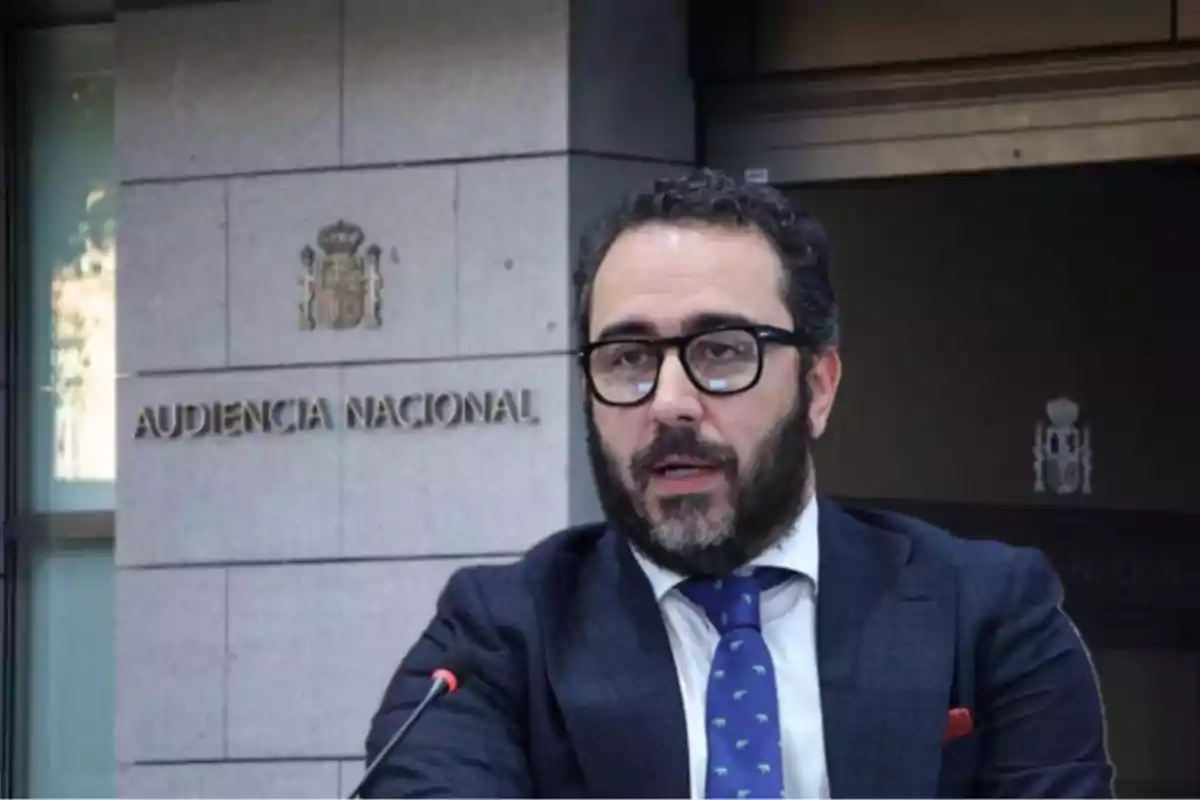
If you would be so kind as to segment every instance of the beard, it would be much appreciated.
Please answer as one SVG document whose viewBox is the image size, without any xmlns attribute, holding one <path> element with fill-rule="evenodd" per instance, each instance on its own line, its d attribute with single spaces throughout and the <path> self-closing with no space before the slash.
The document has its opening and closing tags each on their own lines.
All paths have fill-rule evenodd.
<svg viewBox="0 0 1200 800">
<path fill-rule="evenodd" d="M 683 575 L 725 576 L 758 556 L 787 533 L 803 509 L 806 498 L 812 440 L 808 418 L 811 391 L 804 379 L 795 405 L 760 441 L 748 463 L 743 466 L 731 448 L 701 439 L 692 425 L 659 426 L 653 441 L 630 459 L 627 470 L 633 485 L 627 485 L 618 461 L 605 446 L 596 427 L 589 402 L 585 406 L 589 458 L 602 509 L 611 523 L 639 550 L 662 567 Z M 724 503 L 715 494 L 703 493 L 657 498 L 659 520 L 652 519 L 646 502 L 654 465 L 670 455 L 700 459 L 724 473 L 729 492 Z"/>
</svg>

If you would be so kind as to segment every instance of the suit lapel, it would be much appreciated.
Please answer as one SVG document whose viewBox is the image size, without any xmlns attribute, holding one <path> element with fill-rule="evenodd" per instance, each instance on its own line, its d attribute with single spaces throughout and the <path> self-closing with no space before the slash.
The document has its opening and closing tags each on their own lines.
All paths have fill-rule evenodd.
<svg viewBox="0 0 1200 800">
<path fill-rule="evenodd" d="M 646 577 L 618 533 L 607 531 L 592 554 L 558 572 L 567 578 L 558 595 L 565 599 L 546 648 L 550 677 L 590 795 L 602 797 L 688 797 L 690 785 L 686 725 L 676 670 L 661 613 Z"/>
<path fill-rule="evenodd" d="M 941 758 L 941 735 L 946 722 L 954 664 L 956 586 L 952 572 L 915 553 L 910 537 L 867 525 L 828 501 L 821 501 L 819 519 L 820 564 L 817 609 L 817 640 L 826 754 L 831 793 L 835 797 L 883 797 L 934 796 Z"/>
</svg>

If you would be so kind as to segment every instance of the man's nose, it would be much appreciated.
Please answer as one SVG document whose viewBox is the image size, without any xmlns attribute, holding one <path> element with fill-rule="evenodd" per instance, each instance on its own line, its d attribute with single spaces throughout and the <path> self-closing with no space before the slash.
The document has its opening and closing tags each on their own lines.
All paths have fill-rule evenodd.
<svg viewBox="0 0 1200 800">
<path fill-rule="evenodd" d="M 665 424 L 673 424 L 686 420 L 694 421 L 699 419 L 702 409 L 698 390 L 689 378 L 678 356 L 673 352 L 668 352 L 664 357 L 652 403 L 653 411 L 656 421 Z"/>
</svg>

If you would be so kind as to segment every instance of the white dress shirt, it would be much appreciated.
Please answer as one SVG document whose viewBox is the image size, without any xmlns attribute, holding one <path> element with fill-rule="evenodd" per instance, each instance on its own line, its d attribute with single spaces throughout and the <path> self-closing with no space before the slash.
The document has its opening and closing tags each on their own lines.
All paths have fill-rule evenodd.
<svg viewBox="0 0 1200 800">
<path fill-rule="evenodd" d="M 816 598 L 818 574 L 817 502 L 810 501 L 790 532 L 781 541 L 752 561 L 751 566 L 781 567 L 796 573 L 791 579 L 765 592 L 760 601 L 762 632 L 774 662 L 781 729 L 784 786 L 787 797 L 829 798 L 829 791 L 823 735 L 820 687 L 816 653 Z M 676 587 L 686 578 L 656 565 L 634 547 L 634 555 L 646 573 L 662 612 L 680 683 L 686 721 L 692 798 L 705 797 L 707 762 L 705 703 L 710 669 L 720 636 L 701 608 L 687 599 Z"/>
</svg>

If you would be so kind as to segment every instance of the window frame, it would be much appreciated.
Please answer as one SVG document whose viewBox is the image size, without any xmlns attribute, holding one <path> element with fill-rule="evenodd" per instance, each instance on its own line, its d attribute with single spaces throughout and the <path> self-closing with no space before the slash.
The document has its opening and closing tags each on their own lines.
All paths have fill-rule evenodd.
<svg viewBox="0 0 1200 800">
<path fill-rule="evenodd" d="M 3 283 L 0 322 L 3 326 L 3 348 L 0 355 L 0 533 L 0 798 L 27 796 L 26 732 L 29 725 L 29 711 L 23 700 L 27 695 L 30 603 L 29 556 L 37 546 L 107 541 L 115 544 L 115 510 L 33 512 L 32 489 L 27 468 L 32 462 L 33 394 L 29 391 L 34 375 L 31 344 L 33 319 L 27 302 L 33 277 L 27 249 L 27 175 L 22 172 L 28 161 L 19 157 L 26 143 L 27 110 L 20 101 L 28 78 L 23 67 L 23 38 L 33 31 L 85 26 L 89 27 L 112 26 L 112 19 L 65 17 L 59 8 L 56 17 L 24 25 L 7 18 L 0 27 L 0 147 L 2 151 L 0 208 L 0 279 Z"/>
<path fill-rule="evenodd" d="M 18 442 L 17 401 L 19 394 L 19 346 L 21 339 L 18 332 L 20 286 L 16 278 L 14 193 L 16 160 L 15 150 L 17 81 L 16 74 L 16 32 L 5 25 L 0 31 L 0 143 L 3 161 L 0 165 L 3 190 L 0 194 L 0 213 L 3 223 L 0 227 L 0 279 L 3 283 L 2 323 L 3 327 L 2 383 L 3 403 L 0 407 L 2 438 L 0 473 L 0 599 L 0 798 L 17 796 L 17 659 L 19 588 L 17 578 L 19 550 L 14 517 L 19 491 L 16 447 Z"/>
</svg>

